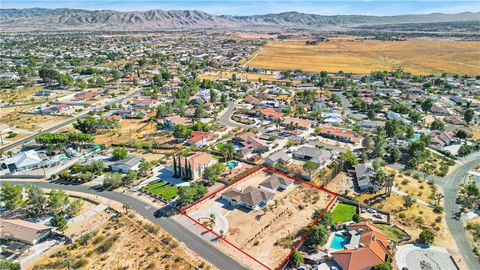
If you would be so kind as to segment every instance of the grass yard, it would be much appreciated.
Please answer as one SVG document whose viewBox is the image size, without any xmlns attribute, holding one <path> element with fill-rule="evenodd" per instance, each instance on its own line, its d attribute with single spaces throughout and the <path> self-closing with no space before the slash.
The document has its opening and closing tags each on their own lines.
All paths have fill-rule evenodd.
<svg viewBox="0 0 480 270">
<path fill-rule="evenodd" d="M 408 234 L 403 231 L 394 225 L 395 226 L 391 226 L 383 224 L 376 224 L 375 226 L 381 230 L 381 231 L 387 235 L 389 239 L 396 241 L 398 241 L 408 236 Z"/>
<path fill-rule="evenodd" d="M 365 41 L 341 38 L 333 38 L 328 42 L 324 42 L 314 46 L 305 46 L 305 40 L 291 41 L 270 41 L 252 61 L 247 64 L 251 67 L 278 70 L 291 70 L 300 69 L 306 71 L 316 72 L 324 70 L 330 72 L 335 72 L 339 71 L 368 74 L 372 71 L 383 70 L 391 70 L 401 67 L 406 71 L 415 74 L 434 74 L 438 75 L 444 72 L 475 75 L 480 73 L 480 53 L 478 49 L 480 42 L 445 40 L 410 39 L 405 41 L 386 42 L 382 41 Z"/>
<path fill-rule="evenodd" d="M 168 185 L 168 183 L 160 181 L 152 184 L 149 184 L 145 189 L 146 191 L 161 197 L 166 200 L 169 200 L 175 198 L 178 192 L 178 188 L 176 186 L 172 185 Z"/>
<path fill-rule="evenodd" d="M 332 220 L 334 223 L 339 222 L 343 223 L 348 222 L 353 220 L 353 214 L 354 216 L 357 212 L 357 207 L 355 206 L 343 203 L 339 203 L 332 212 Z"/>
</svg>

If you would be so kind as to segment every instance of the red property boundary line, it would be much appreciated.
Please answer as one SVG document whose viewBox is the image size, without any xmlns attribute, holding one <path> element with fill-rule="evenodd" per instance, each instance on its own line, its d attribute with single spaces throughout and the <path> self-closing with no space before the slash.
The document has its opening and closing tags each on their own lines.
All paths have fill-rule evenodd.
<svg viewBox="0 0 480 270">
<path fill-rule="evenodd" d="M 275 173 L 289 178 L 293 180 L 309 186 L 316 189 L 323 191 L 333 196 L 327 205 L 316 219 L 308 229 L 297 242 L 288 255 L 276 269 L 277 270 L 281 270 L 288 261 L 295 251 L 308 235 L 316 224 L 318 223 L 324 214 L 331 206 L 336 199 L 338 194 L 322 187 L 317 186 L 311 183 L 290 175 L 267 166 L 260 166 L 260 167 L 241 178 L 220 189 L 209 194 L 203 197 L 203 198 L 180 210 L 180 213 L 201 227 L 214 235 L 231 246 L 259 264 L 269 270 L 273 270 L 261 262 L 254 257 L 235 245 L 211 229 L 202 224 L 187 214 L 187 210 L 208 199 L 210 199 L 222 191 L 254 174 L 261 170 L 268 170 Z"/>
</svg>

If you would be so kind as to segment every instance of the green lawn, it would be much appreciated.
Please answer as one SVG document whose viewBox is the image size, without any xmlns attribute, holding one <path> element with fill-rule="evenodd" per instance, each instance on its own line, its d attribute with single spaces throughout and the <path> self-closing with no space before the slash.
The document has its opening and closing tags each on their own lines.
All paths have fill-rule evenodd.
<svg viewBox="0 0 480 270">
<path fill-rule="evenodd" d="M 162 181 L 147 185 L 145 189 L 145 190 L 149 192 L 159 196 L 166 200 L 169 200 L 175 198 L 177 194 L 178 190 L 176 186 L 170 186 L 166 187 L 167 183 L 163 182 Z"/>
<path fill-rule="evenodd" d="M 386 234 L 389 239 L 396 241 L 398 241 L 403 238 L 408 236 L 408 235 L 397 227 L 384 224 L 375 224 L 376 227 Z"/>
<path fill-rule="evenodd" d="M 357 207 L 355 206 L 343 203 L 339 203 L 332 212 L 332 220 L 334 223 L 339 222 L 343 223 L 347 222 L 352 221 L 353 215 L 357 213 Z"/>
</svg>

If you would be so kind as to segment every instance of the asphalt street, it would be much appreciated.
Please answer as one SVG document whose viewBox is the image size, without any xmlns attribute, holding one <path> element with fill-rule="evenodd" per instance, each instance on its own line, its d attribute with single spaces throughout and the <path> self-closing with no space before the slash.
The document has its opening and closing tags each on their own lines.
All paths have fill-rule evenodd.
<svg viewBox="0 0 480 270">
<path fill-rule="evenodd" d="M 35 139 L 36 136 L 56 130 L 72 123 L 76 121 L 77 119 L 85 117 L 91 110 L 88 110 L 68 120 L 54 126 L 41 131 L 29 136 L 19 140 L 13 143 L 3 147 L 0 150 L 1 151 L 5 152 L 23 144 L 27 143 Z M 133 96 L 138 94 L 142 90 L 137 90 L 121 98 L 105 104 L 96 108 L 98 109 L 102 108 L 108 105 L 121 102 Z"/>
<path fill-rule="evenodd" d="M 171 218 L 154 218 L 154 212 L 158 210 L 144 203 L 137 199 L 122 193 L 97 189 L 91 186 L 81 185 L 72 185 L 50 182 L 36 182 L 14 181 L 7 181 L 16 184 L 25 185 L 32 184 L 44 189 L 61 189 L 71 191 L 81 192 L 104 197 L 122 203 L 128 203 L 134 211 L 158 225 L 168 232 L 175 238 L 183 243 L 196 253 L 222 270 L 246 270 L 246 268 L 208 243 L 204 240 L 178 223 L 178 222 Z"/>
</svg>

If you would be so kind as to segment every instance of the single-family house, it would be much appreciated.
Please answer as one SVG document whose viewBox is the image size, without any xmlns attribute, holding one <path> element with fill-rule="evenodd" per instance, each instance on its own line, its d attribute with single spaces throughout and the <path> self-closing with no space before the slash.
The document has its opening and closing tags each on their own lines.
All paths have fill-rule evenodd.
<svg viewBox="0 0 480 270">
<path fill-rule="evenodd" d="M 174 129 L 176 125 L 180 124 L 184 125 L 191 124 L 191 119 L 186 118 L 178 115 L 173 115 L 175 116 L 165 117 L 163 120 L 163 128 L 165 129 L 172 130 Z"/>
<path fill-rule="evenodd" d="M 128 173 L 130 170 L 137 171 L 138 171 L 140 163 L 142 158 L 138 156 L 130 156 L 126 158 L 118 161 L 111 165 L 111 170 L 114 172 Z"/>
<path fill-rule="evenodd" d="M 355 166 L 355 178 L 357 185 L 358 189 L 363 192 L 366 191 L 373 192 L 378 191 L 378 189 L 371 181 L 371 177 L 374 173 L 374 169 L 372 166 L 365 164 L 359 164 Z"/>
<path fill-rule="evenodd" d="M 28 151 L 20 152 L 16 154 L 11 157 L 4 160 L 3 163 L 10 172 L 19 171 L 36 168 L 36 167 L 40 166 L 43 161 L 47 160 L 46 154 L 36 152 L 35 150 L 30 150 Z"/>
<path fill-rule="evenodd" d="M 298 128 L 304 130 L 308 130 L 308 128 L 310 128 L 312 124 L 310 120 L 306 119 L 296 118 L 290 117 L 288 117 L 283 120 L 282 125 L 286 127 L 291 127 Z"/>
<path fill-rule="evenodd" d="M 451 132 L 445 131 L 433 130 L 430 135 L 431 136 L 431 140 L 430 144 L 434 147 L 438 148 L 442 148 L 444 147 L 452 144 L 454 137 L 453 139 L 453 135 Z"/>
<path fill-rule="evenodd" d="M 327 166 L 332 162 L 335 157 L 332 152 L 331 152 L 327 150 L 317 148 L 312 146 L 305 145 L 298 148 L 294 151 L 293 152 L 293 157 L 303 160 L 309 160 L 316 163 L 318 165 L 318 169 L 322 169 Z"/>
<path fill-rule="evenodd" d="M 153 108 L 157 103 L 157 101 L 153 99 L 149 98 L 144 98 L 146 99 L 138 99 L 134 101 L 132 107 L 136 109 L 144 109 Z"/>
<path fill-rule="evenodd" d="M 195 153 L 186 157 L 177 157 L 177 160 L 175 160 L 174 170 L 178 171 L 174 174 L 177 176 L 183 178 L 187 180 L 195 180 L 201 178 L 204 170 L 206 168 L 218 163 L 218 160 L 210 154 L 202 152 L 198 152 L 200 153 Z"/>
<path fill-rule="evenodd" d="M 368 222 L 362 222 L 347 226 L 348 244 L 344 244 L 344 249 L 331 252 L 333 260 L 344 270 L 359 270 L 370 269 L 374 266 L 387 261 L 393 257 L 395 245 L 386 235 L 372 224 Z"/>
<path fill-rule="evenodd" d="M 45 225 L 33 223 L 26 221 L 18 219 L 0 219 L 0 230 L 1 232 L 0 237 L 4 239 L 11 240 L 15 240 L 23 242 L 32 245 L 36 244 L 47 237 L 51 234 L 53 228 Z"/>
<path fill-rule="evenodd" d="M 208 144 L 209 138 L 211 135 L 211 133 L 210 132 L 198 131 L 192 131 L 192 135 L 186 142 L 187 145 L 194 145 L 198 147 L 200 147 L 204 146 Z"/>
<path fill-rule="evenodd" d="M 349 132 L 334 128 L 323 127 L 322 129 L 321 127 L 319 134 L 320 136 L 343 142 L 347 143 L 351 143 L 355 144 L 360 142 L 361 140 L 360 138 Z"/>
<path fill-rule="evenodd" d="M 236 206 L 241 206 L 245 207 L 250 210 L 262 208 L 261 207 L 266 204 L 273 199 L 274 193 L 254 187 L 250 186 L 242 190 L 232 189 L 227 191 L 222 194 L 222 198 L 229 202 L 233 206 L 238 207 Z"/>
<path fill-rule="evenodd" d="M 288 189 L 293 183 L 295 181 L 287 177 L 279 176 L 274 174 L 270 176 L 265 180 L 259 184 L 260 189 L 262 189 L 266 190 L 270 192 L 274 192 L 278 190 L 284 190 Z"/>
<path fill-rule="evenodd" d="M 277 164 L 289 164 L 291 161 L 291 156 L 287 153 L 285 149 L 282 149 L 272 154 L 268 157 L 266 158 L 265 163 L 267 165 L 272 167 Z"/>
</svg>

